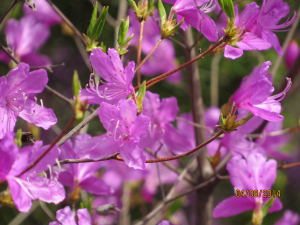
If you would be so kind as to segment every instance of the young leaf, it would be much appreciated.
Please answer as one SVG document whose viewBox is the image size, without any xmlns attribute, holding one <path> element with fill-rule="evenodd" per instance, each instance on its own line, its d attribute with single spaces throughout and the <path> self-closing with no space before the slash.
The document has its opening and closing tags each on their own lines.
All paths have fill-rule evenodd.
<svg viewBox="0 0 300 225">
<path fill-rule="evenodd" d="M 138 96 L 142 95 L 140 96 L 142 96 L 142 101 L 144 99 L 146 90 L 146 81 L 144 81 L 141 85 L 138 92 Z"/>
<path fill-rule="evenodd" d="M 126 27 L 125 22 L 122 18 L 121 21 L 121 22 L 119 30 L 118 39 L 118 41 L 117 39 L 119 45 L 124 45 L 124 40 L 126 37 L 127 32 L 126 31 Z"/>
<path fill-rule="evenodd" d="M 221 8 L 225 13 L 230 20 L 230 21 L 234 22 L 235 18 L 234 7 L 232 0 L 218 0 L 219 4 Z"/>
<path fill-rule="evenodd" d="M 266 201 L 262 207 L 262 209 L 261 209 L 263 213 L 263 217 L 265 217 L 267 214 L 270 208 L 272 207 L 276 197 L 271 197 L 270 199 Z"/>
<path fill-rule="evenodd" d="M 97 40 L 99 37 L 102 31 L 105 21 L 105 20 L 109 7 L 107 6 L 108 7 L 103 7 L 102 11 L 94 27 L 90 38 L 93 40 Z"/>
<path fill-rule="evenodd" d="M 22 146 L 22 140 L 21 142 L 22 134 L 22 130 L 20 129 L 18 129 L 15 137 L 15 142 L 19 148 Z"/>
<path fill-rule="evenodd" d="M 161 0 L 159 0 L 158 5 L 159 14 L 161 19 L 161 23 L 162 25 L 166 22 L 167 18 L 166 12 Z"/>
<path fill-rule="evenodd" d="M 79 91 L 81 87 L 80 82 L 78 77 L 78 73 L 76 69 L 74 72 L 73 79 L 73 92 L 75 97 L 77 98 L 79 94 Z"/>
<path fill-rule="evenodd" d="M 138 8 L 134 0 L 127 0 L 127 2 L 130 6 L 135 12 L 139 9 Z"/>
<path fill-rule="evenodd" d="M 92 32 L 94 28 L 97 16 L 97 11 L 98 3 L 97 0 L 93 11 L 92 18 L 91 18 L 87 33 L 88 37 L 90 37 L 91 39 Z"/>
</svg>

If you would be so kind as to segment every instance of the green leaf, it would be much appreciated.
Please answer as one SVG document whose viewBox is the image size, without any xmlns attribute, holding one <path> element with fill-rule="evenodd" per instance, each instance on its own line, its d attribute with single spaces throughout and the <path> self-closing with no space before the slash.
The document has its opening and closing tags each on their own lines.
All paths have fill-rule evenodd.
<svg viewBox="0 0 300 225">
<path fill-rule="evenodd" d="M 127 2 L 130 6 L 135 12 L 139 9 L 138 8 L 135 2 L 136 1 L 131 0 L 127 0 Z"/>
<path fill-rule="evenodd" d="M 219 119 L 219 120 L 221 127 L 224 127 L 225 123 L 225 121 L 222 113 L 221 112 Z"/>
<path fill-rule="evenodd" d="M 15 137 L 15 142 L 19 148 L 22 146 L 22 140 L 21 142 L 22 134 L 22 130 L 20 129 L 18 129 Z"/>
<path fill-rule="evenodd" d="M 146 81 L 143 81 L 143 82 L 140 87 L 138 92 L 138 96 L 142 95 L 140 96 L 142 96 L 142 101 L 144 99 L 146 90 Z"/>
<path fill-rule="evenodd" d="M 125 26 L 126 28 L 125 22 L 122 18 L 121 21 L 121 22 L 119 30 L 118 39 L 117 41 L 119 45 L 123 45 L 124 44 L 124 40 L 126 36 L 126 30 Z"/>
<path fill-rule="evenodd" d="M 263 215 L 264 218 L 267 214 L 269 209 L 272 207 L 276 197 L 271 197 L 270 199 L 266 201 L 264 205 L 263 204 L 261 211 L 262 209 Z"/>
<path fill-rule="evenodd" d="M 133 34 L 126 39 L 124 44 L 125 44 L 131 40 L 133 38 L 134 34 Z"/>
<path fill-rule="evenodd" d="M 154 6 L 154 1 L 152 0 L 148 0 L 148 9 L 150 9 L 151 10 Z"/>
<path fill-rule="evenodd" d="M 99 37 L 102 31 L 103 27 L 105 23 L 105 19 L 108 12 L 109 7 L 107 6 L 108 7 L 103 7 L 103 8 L 99 17 L 94 27 L 90 38 L 93 40 L 97 40 Z"/>
<path fill-rule="evenodd" d="M 158 8 L 161 21 L 162 26 L 165 22 L 166 22 L 167 18 L 166 12 L 161 0 L 159 0 L 158 4 Z"/>
<path fill-rule="evenodd" d="M 107 49 L 103 42 L 101 42 L 100 46 L 102 49 L 103 53 L 107 53 Z"/>
<path fill-rule="evenodd" d="M 97 0 L 93 11 L 93 12 L 90 22 L 87 33 L 88 37 L 90 37 L 91 39 L 93 29 L 94 29 L 95 24 L 97 16 L 97 10 L 98 4 Z"/>
<path fill-rule="evenodd" d="M 79 90 L 81 89 L 80 80 L 79 82 L 78 74 L 77 70 L 75 70 L 73 76 L 73 92 L 75 97 L 77 98 L 79 94 Z"/>
<path fill-rule="evenodd" d="M 235 18 L 234 7 L 232 0 L 218 0 L 220 6 L 225 13 L 229 19 L 229 20 L 234 22 Z"/>
</svg>

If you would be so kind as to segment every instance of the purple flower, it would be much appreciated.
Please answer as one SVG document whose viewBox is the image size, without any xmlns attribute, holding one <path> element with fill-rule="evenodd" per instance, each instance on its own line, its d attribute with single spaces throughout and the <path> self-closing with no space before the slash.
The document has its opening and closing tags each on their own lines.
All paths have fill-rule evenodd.
<svg viewBox="0 0 300 225">
<path fill-rule="evenodd" d="M 57 182 L 58 174 L 52 172 L 51 167 L 55 162 L 60 152 L 57 146 L 54 146 L 48 154 L 42 159 L 31 169 L 23 174 L 21 174 L 47 150 L 49 146 L 42 147 L 42 141 L 36 141 L 33 146 L 28 146 L 24 147 L 18 151 L 18 147 L 14 144 L 13 135 L 9 132 L 0 142 L 0 152 L 1 156 L 0 179 L 6 179 L 9 185 L 10 192 L 15 205 L 20 212 L 28 212 L 30 209 L 32 204 L 32 200 L 40 200 L 49 203 L 53 203 L 57 204 L 65 199 L 65 192 L 63 186 Z M 43 171 L 50 169 L 50 176 L 49 179 Z"/>
<path fill-rule="evenodd" d="M 151 126 L 147 135 L 143 137 L 142 143 L 143 147 L 150 147 L 156 142 L 160 142 L 166 145 L 172 152 L 176 153 L 182 153 L 192 149 L 191 143 L 181 132 L 174 128 L 174 127 L 170 122 L 174 121 L 179 110 L 176 98 L 174 97 L 167 98 L 160 101 L 159 95 L 147 91 L 143 103 L 143 109 L 142 113 L 150 117 L 151 121 Z"/>
<path fill-rule="evenodd" d="M 36 11 L 34 11 L 25 3 L 24 2 L 23 8 L 25 15 L 30 15 L 37 19 L 37 20 L 50 26 L 61 22 L 62 20 L 60 16 L 57 13 L 46 0 L 36 0 L 35 3 Z"/>
<path fill-rule="evenodd" d="M 300 219 L 299 214 L 297 213 L 293 213 L 292 211 L 288 210 L 287 209 L 284 213 L 283 217 L 277 222 L 273 225 L 297 225 L 299 223 Z"/>
<path fill-rule="evenodd" d="M 290 88 L 292 83 L 290 79 L 288 79 L 288 83 L 284 91 L 274 96 L 270 96 L 274 90 L 274 88 L 268 77 L 267 71 L 271 62 L 269 61 L 262 64 L 261 68 L 255 67 L 250 75 L 245 77 L 237 91 L 232 95 L 230 100 L 239 108 L 243 108 L 249 110 L 253 115 L 261 117 L 266 120 L 275 122 L 277 121 L 281 121 L 285 118 L 279 114 L 281 111 L 281 106 L 280 101 L 283 100 L 287 92 Z"/>
<path fill-rule="evenodd" d="M 50 225 L 77 225 L 76 220 L 75 222 L 75 217 L 72 212 L 69 206 L 64 207 L 66 208 L 61 209 L 56 212 L 56 217 L 59 222 L 52 222 L 48 224 Z M 92 225 L 91 217 L 88 210 L 85 208 L 83 209 L 78 209 L 77 211 L 78 221 L 78 225 Z"/>
<path fill-rule="evenodd" d="M 34 17 L 30 16 L 25 16 L 19 21 L 12 19 L 9 20 L 5 28 L 6 40 L 10 49 L 13 54 L 15 58 L 32 66 L 42 66 L 51 65 L 51 61 L 47 56 L 40 54 L 36 52 L 46 41 L 50 35 L 50 31 L 48 26 L 42 23 L 37 22 Z M 10 62 L 10 58 L 8 56 L 4 56 L 4 54 L 2 51 L 0 59 L 8 64 Z"/>
<path fill-rule="evenodd" d="M 245 9 L 238 16 L 238 5 L 235 6 L 235 16 L 236 14 L 235 26 L 239 27 L 240 29 L 238 37 L 243 39 L 235 44 L 240 48 L 236 48 L 226 44 L 225 49 L 224 56 L 228 58 L 235 59 L 239 57 L 243 54 L 243 50 L 267 50 L 273 46 L 276 51 L 279 55 L 283 55 L 281 46 L 277 37 L 273 32 L 275 31 L 282 32 L 280 29 L 285 28 L 291 25 L 295 20 L 297 16 L 295 12 L 292 19 L 281 25 L 277 25 L 282 18 L 286 17 L 290 10 L 288 4 L 281 1 L 283 0 L 270 0 L 268 1 L 264 0 L 260 10 L 259 7 L 255 2 L 246 5 Z"/>
<path fill-rule="evenodd" d="M 161 221 L 156 225 L 171 225 L 171 223 L 167 220 L 163 220 Z"/>
<path fill-rule="evenodd" d="M 184 31 L 191 25 L 199 31 L 211 42 L 217 41 L 218 37 L 216 26 L 214 21 L 210 17 L 205 14 L 213 11 L 216 6 L 216 0 L 177 0 L 172 8 L 172 14 L 174 11 L 177 15 L 177 23 L 179 23 L 184 17 L 184 21 L 181 27 Z M 164 0 L 166 2 L 171 3 L 174 1 L 168 1 Z"/>
<path fill-rule="evenodd" d="M 85 190 L 90 193 L 98 195 L 104 195 L 112 193 L 111 189 L 102 179 L 98 179 L 95 175 L 98 170 L 102 167 L 102 162 L 97 162 L 95 163 L 90 163 L 68 164 L 64 165 L 59 177 L 59 181 L 64 185 L 70 187 L 70 192 L 74 191 L 78 188 L 81 188 Z M 92 137 L 87 134 L 78 134 L 75 138 L 73 143 L 69 140 L 60 147 L 62 154 L 60 155 L 60 159 L 78 159 L 81 152 L 80 146 L 90 139 Z"/>
<path fill-rule="evenodd" d="M 114 191 L 117 192 L 121 192 L 122 188 L 122 185 L 127 181 L 138 181 L 143 180 L 143 179 L 148 173 L 148 171 L 144 170 L 138 170 L 128 167 L 124 162 L 112 161 L 105 161 L 101 164 L 105 167 L 105 171 L 101 178 L 102 178 L 104 182 L 111 186 Z M 110 179 L 113 177 L 115 179 Z"/>
<path fill-rule="evenodd" d="M 242 191 L 251 190 L 258 190 L 259 193 L 261 189 L 262 190 L 269 190 L 272 186 L 275 181 L 276 177 L 277 169 L 277 163 L 275 160 L 271 159 L 267 161 L 266 158 L 258 153 L 254 153 L 249 155 L 246 159 L 240 156 L 235 156 L 229 161 L 227 165 L 227 169 L 230 175 L 230 179 L 232 184 L 236 190 Z M 258 197 L 242 197 L 238 198 L 234 196 L 227 198 L 217 205 L 213 211 L 213 216 L 216 218 L 233 216 L 249 210 L 256 210 L 260 211 L 263 204 L 269 198 L 264 198 L 263 193 Z M 276 198 L 273 205 L 269 210 L 270 213 L 280 210 L 282 208 L 282 204 L 278 198 Z"/>
<path fill-rule="evenodd" d="M 165 39 L 159 46 L 146 62 L 145 62 L 141 68 L 141 73 L 146 76 L 152 76 L 163 73 L 167 72 L 177 67 L 175 55 L 175 50 L 173 45 L 170 40 Z M 152 17 L 148 17 L 147 21 L 145 23 L 145 28 L 143 32 L 142 49 L 143 54 L 148 55 L 152 49 L 161 37 L 161 33 L 157 23 Z M 134 11 L 129 9 L 130 25 L 128 32 L 131 36 L 132 32 L 134 35 L 131 41 L 131 45 L 137 46 L 139 45 L 140 23 L 136 18 Z M 177 71 L 166 79 L 168 81 L 172 83 L 178 83 L 181 79 L 181 72 Z M 157 13 L 157 10 L 154 11 L 154 17 Z"/>
<path fill-rule="evenodd" d="M 129 62 L 125 69 L 124 68 L 118 54 L 116 50 L 108 48 L 108 55 L 99 49 L 94 49 L 90 55 L 90 61 L 92 66 L 97 74 L 106 81 L 102 85 L 96 84 L 95 88 L 92 83 L 93 79 L 90 79 L 90 88 L 81 89 L 80 93 L 82 101 L 83 100 L 87 99 L 89 104 L 101 104 L 102 102 L 106 102 L 117 105 L 120 100 L 126 99 L 127 95 L 131 94 L 134 89 L 131 83 L 133 79 L 134 75 L 134 69 L 135 65 L 133 61 Z"/>
<path fill-rule="evenodd" d="M 1 120 L 0 133 L 0 138 L 4 137 L 4 134 L 8 132 L 12 132 L 15 126 L 16 122 L 18 116 L 30 123 L 34 124 L 39 127 L 46 129 L 48 129 L 58 121 L 52 109 L 46 108 L 37 104 L 37 99 L 33 95 L 37 93 L 41 93 L 46 85 L 47 85 L 48 79 L 46 71 L 44 69 L 36 70 L 32 72 L 29 72 L 29 65 L 23 63 L 19 63 L 17 68 L 10 71 L 7 80 L 5 76 L 0 77 L 0 90 L 1 94 L 0 103 L 0 116 Z"/>
<path fill-rule="evenodd" d="M 299 47 L 297 42 L 293 39 L 289 44 L 285 54 L 284 57 L 285 62 L 288 69 L 291 68 L 291 67 L 298 56 L 300 52 Z"/>
<path fill-rule="evenodd" d="M 297 15 L 295 11 L 293 18 L 280 25 L 278 25 L 281 19 L 285 18 L 290 11 L 288 4 L 282 0 L 264 0 L 261 8 L 258 14 L 257 23 L 252 25 L 248 25 L 250 30 L 258 35 L 263 39 L 271 44 L 279 55 L 283 55 L 282 49 L 280 45 L 279 41 L 277 37 L 273 32 L 281 32 L 285 30 L 280 30 L 292 25 L 296 19 Z"/>
<path fill-rule="evenodd" d="M 141 114 L 137 116 L 138 107 L 137 107 L 132 99 L 129 100 L 121 100 L 118 106 L 111 105 L 106 103 L 102 103 L 98 112 L 99 118 L 107 132 L 107 133 L 100 136 L 93 137 L 82 146 L 82 155 L 90 159 L 96 160 L 110 155 L 114 153 L 119 152 L 128 166 L 137 169 L 145 169 L 145 162 L 146 158 L 139 144 L 141 136 L 146 134 L 150 121 L 150 118 Z"/>
<path fill-rule="evenodd" d="M 92 204 L 92 208 L 96 208 L 103 205 L 108 204 L 112 204 L 116 205 L 117 208 L 121 209 L 122 207 L 121 199 L 122 195 L 122 193 L 121 191 L 116 193 L 118 195 L 100 196 L 98 196 L 94 198 Z M 112 224 L 116 224 L 116 220 L 118 215 L 118 211 L 116 211 L 116 214 L 104 215 L 100 215 L 96 213 L 93 214 L 92 223 L 93 225 L 95 224 L 104 225 Z M 109 180 L 113 180 L 111 176 Z M 119 162 L 119 163 L 123 163 L 124 164 L 123 162 Z"/>
<path fill-rule="evenodd" d="M 265 133 L 269 133 L 282 130 L 283 126 L 282 120 L 278 122 L 268 122 L 262 133 L 262 136 L 256 140 L 257 145 L 261 146 L 265 150 L 268 155 L 274 158 L 282 160 L 286 160 L 290 158 L 292 154 L 280 152 L 280 148 L 287 144 L 290 140 L 290 137 L 286 135 L 268 136 L 264 136 Z M 247 122 L 247 123 L 252 121 L 251 120 Z"/>
</svg>

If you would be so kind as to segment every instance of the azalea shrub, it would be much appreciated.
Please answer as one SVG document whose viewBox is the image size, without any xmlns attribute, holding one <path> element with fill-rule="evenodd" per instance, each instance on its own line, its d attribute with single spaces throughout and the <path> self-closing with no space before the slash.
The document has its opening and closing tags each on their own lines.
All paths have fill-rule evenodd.
<svg viewBox="0 0 300 225">
<path fill-rule="evenodd" d="M 128 0 L 98 1 L 2 0 L 0 10 L 0 119 L 0 224 L 101 225 L 115 224 L 204 225 L 240 224 L 265 225 L 296 225 L 300 223 L 299 170 L 300 163 L 299 146 L 299 73 L 300 67 L 298 15 L 300 3 L 292 0 L 233 1 L 229 0 Z"/>
</svg>

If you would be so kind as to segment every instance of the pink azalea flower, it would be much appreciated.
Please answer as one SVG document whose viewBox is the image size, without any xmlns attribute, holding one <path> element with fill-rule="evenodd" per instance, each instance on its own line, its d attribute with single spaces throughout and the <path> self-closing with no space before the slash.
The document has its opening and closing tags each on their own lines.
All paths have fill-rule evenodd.
<svg viewBox="0 0 300 225">
<path fill-rule="evenodd" d="M 166 220 L 164 220 L 160 221 L 157 225 L 171 225 L 171 223 L 170 222 Z"/>
<path fill-rule="evenodd" d="M 75 222 L 75 217 L 71 210 L 69 206 L 64 207 L 66 208 L 61 209 L 56 212 L 56 217 L 59 222 L 56 221 L 54 222 L 49 223 L 49 225 L 77 225 L 76 220 Z M 78 221 L 78 225 L 92 225 L 91 216 L 86 208 L 82 209 L 78 209 L 77 211 Z"/>
<path fill-rule="evenodd" d="M 297 16 L 295 12 L 292 19 L 281 25 L 277 25 L 282 18 L 286 17 L 290 10 L 288 4 L 281 1 L 283 0 L 270 0 L 268 1 L 264 0 L 261 9 L 259 9 L 259 6 L 254 2 L 247 4 L 244 10 L 238 16 L 238 5 L 235 6 L 235 14 L 236 16 L 235 25 L 242 29 L 240 35 L 242 37 L 242 41 L 235 43 L 239 48 L 231 47 L 233 46 L 226 45 L 225 48 L 224 56 L 228 58 L 235 59 L 239 57 L 243 54 L 243 50 L 267 50 L 273 46 L 276 51 L 279 55 L 283 55 L 281 46 L 277 37 L 273 32 L 281 32 L 284 30 L 279 30 L 290 26 L 295 20 Z"/>
<path fill-rule="evenodd" d="M 285 54 L 284 57 L 285 62 L 288 69 L 291 68 L 291 67 L 298 56 L 300 52 L 300 50 L 298 44 L 295 40 L 292 40 L 289 44 Z"/>
<path fill-rule="evenodd" d="M 88 104 L 101 104 L 102 102 L 106 102 L 117 105 L 120 100 L 126 100 L 127 95 L 131 94 L 134 90 L 132 83 L 133 78 L 134 74 L 135 63 L 132 61 L 124 68 L 118 54 L 116 50 L 108 48 L 108 54 L 105 54 L 102 50 L 98 49 L 94 49 L 90 55 L 90 61 L 92 66 L 97 74 L 106 81 L 101 86 L 97 83 L 95 88 L 92 83 L 93 79 L 90 79 L 90 87 L 85 89 L 80 89 L 81 100 L 88 100 Z"/>
<path fill-rule="evenodd" d="M 60 152 L 57 146 L 54 146 L 48 154 L 34 167 L 22 175 L 22 173 L 27 167 L 33 163 L 47 150 L 49 146 L 42 147 L 42 141 L 36 141 L 33 146 L 28 146 L 24 147 L 18 151 L 17 147 L 14 143 L 13 134 L 9 133 L 0 141 L 1 164 L 0 171 L 0 179 L 4 179 L 7 180 L 13 201 L 20 212 L 28 212 L 30 209 L 32 204 L 32 200 L 40 200 L 49 203 L 53 203 L 57 204 L 65 199 L 65 191 L 62 185 L 57 180 L 58 174 L 51 173 L 51 167 L 55 162 Z M 45 173 L 42 172 L 49 169 L 51 177 L 47 178 Z"/>
<path fill-rule="evenodd" d="M 199 31 L 211 42 L 217 41 L 218 37 L 216 26 L 214 21 L 208 16 L 205 14 L 214 10 L 216 6 L 217 1 L 213 0 L 177 0 L 176 2 L 171 0 L 164 0 L 165 2 L 170 3 L 174 3 L 171 14 L 172 13 L 176 12 L 177 16 L 177 23 L 179 23 L 184 17 L 184 21 L 181 27 L 184 31 L 191 25 Z"/>
<path fill-rule="evenodd" d="M 230 175 L 230 179 L 232 184 L 236 190 L 242 191 L 253 190 L 258 190 L 259 193 L 261 189 L 262 190 L 269 190 L 272 186 L 275 181 L 276 177 L 277 169 L 277 162 L 272 159 L 268 160 L 263 156 L 258 153 L 254 153 L 249 155 L 246 159 L 240 156 L 234 156 L 227 164 L 227 169 Z M 263 197 L 263 193 L 258 197 L 241 197 L 237 198 L 235 195 L 224 200 L 216 206 L 212 213 L 215 218 L 233 216 L 241 213 L 247 211 L 256 209 L 260 210 L 262 206 L 268 199 Z M 282 204 L 278 197 L 276 198 L 273 205 L 269 210 L 269 213 L 281 210 Z"/>
<path fill-rule="evenodd" d="M 128 100 L 121 100 L 118 106 L 111 105 L 106 103 L 102 103 L 98 112 L 99 118 L 107 132 L 107 133 L 100 136 L 93 137 L 81 146 L 82 151 L 81 155 L 87 157 L 87 158 L 96 160 L 110 155 L 114 153 L 119 152 L 128 166 L 137 169 L 145 169 L 145 162 L 146 158 L 141 147 L 139 145 L 140 139 L 142 135 L 146 134 L 150 121 L 149 117 L 142 114 L 137 116 L 138 107 L 137 107 L 132 99 Z"/>
<path fill-rule="evenodd" d="M 288 210 L 287 209 L 284 213 L 283 217 L 277 222 L 273 225 L 297 225 L 299 223 L 300 219 L 299 214 L 297 213 L 293 213 L 292 211 Z"/>
<path fill-rule="evenodd" d="M 283 129 L 283 125 L 282 121 L 278 121 L 280 122 L 268 122 L 262 133 L 262 137 L 261 138 L 257 138 L 256 143 L 264 149 L 268 155 L 274 158 L 282 160 L 286 160 L 290 158 L 291 154 L 290 153 L 286 153 L 280 152 L 280 148 L 289 143 L 290 139 L 290 137 L 286 135 L 268 136 L 264 137 L 264 133 L 269 133 L 282 130 Z"/>
<path fill-rule="evenodd" d="M 146 76 L 152 76 L 164 73 L 169 71 L 177 67 L 174 46 L 170 40 L 165 39 L 159 46 L 146 62 L 145 62 L 141 68 L 141 73 Z M 146 55 L 150 53 L 150 52 L 157 42 L 161 37 L 161 33 L 158 25 L 156 21 L 152 17 L 148 17 L 147 21 L 145 22 L 143 34 L 142 49 L 142 53 Z M 132 32 L 134 35 L 131 41 L 131 45 L 138 46 L 139 44 L 140 26 L 140 22 L 136 18 L 135 14 L 133 10 L 129 10 L 130 26 L 128 32 L 131 36 Z M 166 80 L 172 83 L 178 83 L 181 79 L 181 72 L 177 70 L 177 72 L 168 77 Z M 156 18 L 157 10 L 155 10 L 154 15 Z"/>
<path fill-rule="evenodd" d="M 5 28 L 6 40 L 9 47 L 15 58 L 32 66 L 42 66 L 51 65 L 51 60 L 47 56 L 37 53 L 38 48 L 45 43 L 51 33 L 48 26 L 42 23 L 38 23 L 34 17 L 30 16 L 25 16 L 19 21 L 12 19 L 9 20 Z M 2 51 L 0 55 L 0 60 L 6 63 L 9 63 L 11 59 Z"/>
<path fill-rule="evenodd" d="M 103 166 L 102 162 L 98 162 L 94 163 L 89 163 L 69 164 L 63 165 L 63 169 L 59 177 L 59 182 L 66 186 L 70 187 L 70 192 L 74 191 L 75 188 L 79 187 L 83 189 L 92 194 L 101 195 L 111 194 L 112 192 L 111 188 L 107 185 L 103 179 L 98 179 L 95 175 L 98 170 Z M 73 143 L 69 140 L 60 147 L 61 151 L 60 159 L 78 159 L 81 152 L 80 146 L 90 139 L 92 137 L 87 134 L 78 134 L 75 138 Z"/>
<path fill-rule="evenodd" d="M 0 79 L 0 89 L 1 93 L 0 104 L 0 116 L 1 120 L 0 131 L 0 138 L 4 137 L 4 134 L 8 132 L 12 132 L 15 126 L 16 122 L 18 116 L 30 123 L 34 124 L 39 127 L 46 129 L 48 129 L 58 121 L 52 109 L 46 108 L 37 104 L 37 99 L 32 95 L 42 92 L 48 81 L 47 73 L 44 69 L 36 70 L 29 73 L 29 65 L 23 63 L 19 63 L 17 68 L 13 69 L 9 72 L 8 77 L 2 76 Z"/>
<path fill-rule="evenodd" d="M 260 68 L 256 67 L 249 76 L 244 77 L 243 81 L 237 91 L 232 95 L 230 100 L 235 104 L 237 108 L 243 108 L 249 110 L 253 115 L 258 116 L 266 120 L 275 122 L 277 121 L 281 121 L 285 118 L 280 115 L 281 110 L 281 106 L 280 101 L 283 100 L 287 92 L 290 88 L 292 83 L 290 79 L 288 79 L 288 83 L 284 91 L 274 96 L 270 96 L 274 90 L 272 84 L 268 78 L 267 71 L 271 62 L 268 61 L 262 64 Z"/>
<path fill-rule="evenodd" d="M 142 113 L 150 117 L 151 121 L 151 126 L 147 135 L 143 137 L 142 142 L 143 147 L 150 147 L 157 142 L 160 142 L 166 145 L 169 150 L 175 153 L 182 153 L 192 149 L 189 139 L 180 133 L 170 122 L 174 121 L 179 110 L 176 98 L 174 97 L 167 98 L 160 101 L 159 95 L 147 91 L 143 103 L 143 109 Z"/>
<path fill-rule="evenodd" d="M 37 19 L 37 21 L 44 23 L 50 26 L 61 22 L 62 20 L 60 16 L 57 13 L 46 0 L 35 0 L 35 5 L 36 11 L 33 11 L 28 5 L 24 3 L 23 8 L 25 15 L 30 15 Z"/>
<path fill-rule="evenodd" d="M 211 106 L 211 107 L 204 111 L 204 120 L 206 128 L 206 138 L 209 139 L 214 131 L 216 126 L 219 122 L 219 118 L 221 113 L 220 109 L 214 106 Z M 195 146 L 196 148 L 195 130 L 194 126 L 189 124 L 186 122 L 178 120 L 177 123 L 178 128 L 182 133 L 182 135 L 186 136 L 190 141 L 193 149 Z M 227 149 L 221 145 L 220 144 L 220 140 L 217 139 L 210 143 L 206 146 L 208 155 L 213 157 L 216 153 L 220 146 L 220 151 L 222 159 L 227 153 Z M 189 121 L 193 121 L 193 118 L 192 113 L 184 113 L 186 114 L 181 114 L 179 117 Z"/>
</svg>

